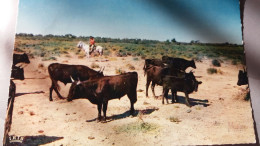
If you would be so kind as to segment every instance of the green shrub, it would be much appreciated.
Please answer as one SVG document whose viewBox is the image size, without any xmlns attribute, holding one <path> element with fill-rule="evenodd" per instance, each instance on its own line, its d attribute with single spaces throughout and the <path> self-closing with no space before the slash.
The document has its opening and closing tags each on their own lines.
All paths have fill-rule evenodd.
<svg viewBox="0 0 260 146">
<path fill-rule="evenodd" d="M 207 71 L 208 74 L 212 74 L 217 73 L 217 69 L 213 68 L 208 68 Z"/>
<path fill-rule="evenodd" d="M 212 59 L 212 64 L 217 67 L 220 67 L 221 65 L 221 64 L 218 60 L 214 59 L 213 61 Z"/>
<path fill-rule="evenodd" d="M 118 69 L 117 70 L 116 68 L 115 73 L 118 74 L 126 73 L 126 71 L 120 68 Z"/>
<path fill-rule="evenodd" d="M 179 119 L 179 118 L 171 116 L 169 119 L 170 121 L 178 124 L 178 123 L 182 121 Z"/>
<path fill-rule="evenodd" d="M 248 92 L 244 98 L 245 101 L 249 101 L 250 99 L 250 92 Z"/>
<path fill-rule="evenodd" d="M 99 68 L 101 66 L 97 65 L 99 64 L 93 63 L 91 64 L 91 68 Z"/>
<path fill-rule="evenodd" d="M 159 129 L 159 126 L 156 124 L 145 122 L 136 122 L 132 123 L 120 126 L 115 128 L 115 131 L 119 133 L 123 132 L 128 133 L 134 132 L 135 133 L 141 132 L 145 133 L 149 132 L 156 131 Z"/>
<path fill-rule="evenodd" d="M 129 70 L 135 70 L 135 67 L 133 65 L 129 64 L 127 64 L 126 67 L 128 67 Z"/>
<path fill-rule="evenodd" d="M 238 64 L 237 60 L 232 60 L 231 64 L 232 62 L 232 65 L 237 65 Z"/>
<path fill-rule="evenodd" d="M 56 60 L 57 60 L 56 57 L 45 57 L 41 60 L 43 61 Z"/>
<path fill-rule="evenodd" d="M 134 61 L 138 61 L 140 59 L 138 57 L 134 57 L 133 59 Z"/>
</svg>

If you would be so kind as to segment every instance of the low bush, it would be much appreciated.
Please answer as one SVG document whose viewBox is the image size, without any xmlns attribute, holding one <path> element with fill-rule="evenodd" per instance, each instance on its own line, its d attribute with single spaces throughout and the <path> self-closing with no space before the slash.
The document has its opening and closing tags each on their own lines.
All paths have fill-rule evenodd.
<svg viewBox="0 0 260 146">
<path fill-rule="evenodd" d="M 128 67 L 129 70 L 135 70 L 135 67 L 133 65 L 129 64 L 127 64 L 126 67 Z"/>
<path fill-rule="evenodd" d="M 215 59 L 213 61 L 212 59 L 212 64 L 217 67 L 220 67 L 221 65 L 220 61 Z"/>
<path fill-rule="evenodd" d="M 41 60 L 44 61 L 55 60 L 56 61 L 57 60 L 56 57 L 45 57 Z"/>
<path fill-rule="evenodd" d="M 126 73 L 126 71 L 120 68 L 118 69 L 117 70 L 116 68 L 115 73 L 118 74 Z"/>
<path fill-rule="evenodd" d="M 91 68 L 100 68 L 100 66 L 98 64 L 94 63 L 92 63 L 91 66 Z"/>
<path fill-rule="evenodd" d="M 178 124 L 178 123 L 182 121 L 179 119 L 179 118 L 171 116 L 169 119 L 170 121 Z"/>
<path fill-rule="evenodd" d="M 213 68 L 208 68 L 207 71 L 208 74 L 213 74 L 217 73 L 217 69 Z"/>
</svg>

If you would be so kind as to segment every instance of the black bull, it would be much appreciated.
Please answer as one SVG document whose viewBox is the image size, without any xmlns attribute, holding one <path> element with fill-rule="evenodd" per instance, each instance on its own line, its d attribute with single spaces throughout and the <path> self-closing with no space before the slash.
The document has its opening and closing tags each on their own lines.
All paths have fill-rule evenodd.
<svg viewBox="0 0 260 146">
<path fill-rule="evenodd" d="M 22 80 L 24 80 L 24 71 L 23 67 L 28 64 L 30 63 L 30 61 L 27 54 L 23 53 L 24 54 L 13 54 L 13 61 L 11 74 L 11 78 Z"/>
<path fill-rule="evenodd" d="M 165 76 L 163 79 L 163 95 L 162 102 L 164 105 L 164 99 L 165 97 L 168 104 L 168 99 L 167 97 L 169 89 L 171 89 L 172 93 L 172 103 L 176 102 L 174 101 L 178 102 L 177 96 L 177 92 L 183 92 L 185 93 L 185 97 L 186 105 L 190 107 L 191 106 L 189 100 L 189 94 L 193 92 L 193 91 L 197 92 L 198 88 L 198 85 L 202 83 L 201 81 L 197 81 L 193 73 L 194 72 L 188 72 L 190 73 L 185 73 L 185 76 L 183 77 L 169 76 Z"/>
<path fill-rule="evenodd" d="M 92 104 L 97 104 L 98 110 L 98 120 L 101 120 L 101 111 L 103 107 L 103 110 L 104 120 L 106 120 L 106 113 L 107 109 L 108 101 L 114 99 L 120 99 L 122 96 L 127 95 L 130 101 L 131 108 L 130 109 L 130 114 L 134 114 L 134 104 L 137 100 L 137 94 L 136 90 L 138 81 L 138 76 L 137 72 L 131 72 L 129 73 L 125 73 L 120 75 L 112 76 L 106 76 L 81 82 L 73 82 L 69 91 L 69 94 L 67 100 L 70 101 L 74 99 L 84 98 L 89 100 Z"/>
<path fill-rule="evenodd" d="M 72 83 L 71 76 L 73 79 L 74 80 L 79 80 L 84 81 L 92 78 L 104 76 L 103 73 L 104 67 L 102 71 L 97 71 L 93 70 L 86 66 L 80 65 L 69 65 L 65 64 L 53 63 L 48 66 L 48 70 L 52 84 L 50 88 L 50 95 L 49 100 L 52 101 L 52 91 L 54 90 L 57 94 L 60 99 L 64 99 L 64 97 L 62 97 L 58 90 L 59 90 L 59 85 L 56 83 L 59 81 L 65 84 L 65 85 L 68 83 Z"/>
<path fill-rule="evenodd" d="M 167 64 L 169 66 L 167 67 L 172 67 L 179 70 L 184 71 L 189 67 L 191 67 L 195 69 L 196 69 L 195 61 L 193 60 L 188 60 L 181 58 L 176 58 L 165 56 L 162 57 L 162 62 Z"/>
</svg>

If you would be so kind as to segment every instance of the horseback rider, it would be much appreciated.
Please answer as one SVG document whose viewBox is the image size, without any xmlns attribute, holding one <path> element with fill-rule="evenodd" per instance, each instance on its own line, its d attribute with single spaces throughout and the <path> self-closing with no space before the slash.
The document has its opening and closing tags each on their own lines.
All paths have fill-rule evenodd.
<svg viewBox="0 0 260 146">
<path fill-rule="evenodd" d="M 90 52 L 94 51 L 96 47 L 94 37 L 90 36 L 89 44 Z"/>
</svg>

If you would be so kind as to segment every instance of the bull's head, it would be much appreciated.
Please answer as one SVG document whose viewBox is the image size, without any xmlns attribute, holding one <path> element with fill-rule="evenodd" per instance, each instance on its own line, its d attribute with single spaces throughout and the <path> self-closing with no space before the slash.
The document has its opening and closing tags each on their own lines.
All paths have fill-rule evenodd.
<svg viewBox="0 0 260 146">
<path fill-rule="evenodd" d="M 195 61 L 193 60 L 190 61 L 190 66 L 195 69 L 196 69 Z"/>
<path fill-rule="evenodd" d="M 195 85 L 194 91 L 197 92 L 198 90 L 198 85 L 203 83 L 200 81 L 195 80 L 195 82 L 194 87 Z"/>
<path fill-rule="evenodd" d="M 25 63 L 29 64 L 30 62 L 30 61 L 27 54 L 25 52 L 22 56 L 22 57 L 24 61 L 24 63 Z"/>
<path fill-rule="evenodd" d="M 163 63 L 167 63 L 169 57 L 167 56 L 162 56 L 162 61 Z"/>
<path fill-rule="evenodd" d="M 78 79 L 78 81 L 76 81 L 70 76 L 72 83 L 72 85 L 71 85 L 67 99 L 67 101 L 73 101 L 71 100 L 75 99 L 79 98 L 80 88 L 81 81 Z"/>
<path fill-rule="evenodd" d="M 203 83 L 201 81 L 197 81 L 196 78 L 193 73 L 195 72 L 192 70 L 190 72 L 185 74 L 185 78 L 192 81 L 193 83 L 193 85 L 192 85 L 194 89 L 195 93 L 196 92 L 198 91 L 198 87 L 200 83 L 201 84 Z"/>
<path fill-rule="evenodd" d="M 71 86 L 69 90 L 69 95 L 68 93 L 67 101 L 71 101 L 75 99 L 77 99 L 81 97 L 80 95 L 81 95 L 82 88 L 82 84 L 78 83 L 81 81 L 74 81 Z"/>
</svg>

